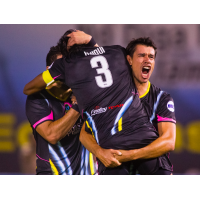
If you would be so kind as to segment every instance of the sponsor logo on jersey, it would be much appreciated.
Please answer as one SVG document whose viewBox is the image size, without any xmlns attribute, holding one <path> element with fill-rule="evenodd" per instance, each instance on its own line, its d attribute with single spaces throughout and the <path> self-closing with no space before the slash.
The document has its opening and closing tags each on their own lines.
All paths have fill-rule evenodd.
<svg viewBox="0 0 200 200">
<path fill-rule="evenodd" d="M 103 108 L 97 108 L 100 106 L 96 106 L 95 109 L 94 108 L 91 112 L 91 116 L 98 114 L 100 114 L 107 111 L 107 107 Z"/>
<path fill-rule="evenodd" d="M 167 104 L 168 111 L 169 110 L 172 112 L 174 112 L 174 102 L 173 101 L 169 101 Z"/>
<path fill-rule="evenodd" d="M 103 47 L 98 47 L 98 48 L 90 52 L 88 52 L 84 51 L 85 56 L 92 55 L 99 55 L 105 53 L 105 51 Z"/>
<path fill-rule="evenodd" d="M 121 104 L 117 105 L 108 107 L 108 109 L 112 109 L 120 107 L 121 107 L 125 104 Z"/>
</svg>

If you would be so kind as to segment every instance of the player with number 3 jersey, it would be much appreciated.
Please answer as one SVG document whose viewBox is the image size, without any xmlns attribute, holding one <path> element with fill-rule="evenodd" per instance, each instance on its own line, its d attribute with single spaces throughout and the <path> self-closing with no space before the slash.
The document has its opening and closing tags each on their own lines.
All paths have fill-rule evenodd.
<svg viewBox="0 0 200 200">
<path fill-rule="evenodd" d="M 84 48 L 80 51 L 67 57 L 55 61 L 51 68 L 43 73 L 43 78 L 47 84 L 50 81 L 58 79 L 65 82 L 72 90 L 77 99 L 80 112 L 85 121 L 87 121 L 87 127 L 90 127 L 97 142 L 102 148 L 109 149 L 123 149 L 127 150 L 137 148 L 141 148 L 149 144 L 156 139 L 158 135 L 153 126 L 152 126 L 139 98 L 137 91 L 131 77 L 126 57 L 125 49 L 120 46 L 116 45 L 94 48 Z"/>
<path fill-rule="evenodd" d="M 60 80 L 70 87 L 77 99 L 80 112 L 89 129 L 90 129 L 97 142 L 102 148 L 109 149 L 122 149 L 127 150 L 141 148 L 149 144 L 158 138 L 158 133 L 150 122 L 149 118 L 141 102 L 137 91 L 132 79 L 128 62 L 126 58 L 126 52 L 124 48 L 118 45 L 113 46 L 95 47 L 82 47 L 75 51 L 73 51 L 73 46 L 66 54 L 62 53 L 65 57 L 55 61 L 49 69 L 41 74 L 33 80 L 32 84 L 36 83 L 37 87 L 42 89 L 47 85 L 56 80 Z M 103 169 L 102 163 L 98 162 L 100 174 Z"/>
</svg>

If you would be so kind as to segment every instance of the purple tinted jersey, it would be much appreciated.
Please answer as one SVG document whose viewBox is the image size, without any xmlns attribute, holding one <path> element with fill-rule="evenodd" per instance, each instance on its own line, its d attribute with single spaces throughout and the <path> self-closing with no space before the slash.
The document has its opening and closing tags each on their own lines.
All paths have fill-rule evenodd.
<svg viewBox="0 0 200 200">
<path fill-rule="evenodd" d="M 132 80 L 130 68 L 126 58 L 126 53 L 123 47 L 117 45 L 113 46 L 109 46 L 92 48 L 84 48 L 76 54 L 71 54 L 70 57 L 57 60 L 49 70 L 52 77 L 56 77 L 59 76 L 58 79 L 63 80 L 73 91 L 77 99 L 80 111 L 92 131 L 97 142 L 102 148 L 125 149 L 131 149 L 144 147 L 153 141 L 158 138 L 158 134 L 150 122 L 146 112 L 144 109 Z"/>
<path fill-rule="evenodd" d="M 171 96 L 167 92 L 163 91 L 159 88 L 152 84 L 151 83 L 149 91 L 145 96 L 141 98 L 141 101 L 146 109 L 149 116 L 150 120 L 153 124 L 156 129 L 158 129 L 157 125 L 158 125 L 159 122 L 167 122 L 176 123 L 175 113 L 175 109 L 174 102 Z"/>
<path fill-rule="evenodd" d="M 53 174 L 65 175 L 80 174 L 90 174 L 89 157 L 89 153 L 82 145 L 79 140 L 79 136 L 83 121 L 79 118 L 72 129 L 68 132 L 70 133 L 62 139 L 55 145 L 51 144 L 42 137 L 37 133 L 36 129 L 38 125 L 46 121 L 54 121 L 59 119 L 67 113 L 71 106 L 71 101 L 69 98 L 65 103 L 53 97 L 44 89 L 42 92 L 28 96 L 26 103 L 26 114 L 29 121 L 31 125 L 36 142 L 36 153 L 37 159 L 36 163 L 37 165 L 36 174 L 42 174 L 47 172 L 51 172 Z"/>
</svg>

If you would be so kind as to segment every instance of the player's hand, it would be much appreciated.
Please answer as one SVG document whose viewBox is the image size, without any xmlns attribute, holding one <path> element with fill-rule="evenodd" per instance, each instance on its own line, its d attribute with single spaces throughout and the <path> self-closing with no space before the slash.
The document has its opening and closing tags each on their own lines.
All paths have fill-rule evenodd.
<svg viewBox="0 0 200 200">
<path fill-rule="evenodd" d="M 77 102 L 76 98 L 72 93 L 71 98 L 72 104 L 77 104 Z"/>
<path fill-rule="evenodd" d="M 116 153 L 115 157 L 118 161 L 122 163 L 123 162 L 127 162 L 131 160 L 132 160 L 131 157 L 133 151 L 127 150 L 118 150 L 123 154 L 121 155 L 117 155 Z"/>
<path fill-rule="evenodd" d="M 105 167 L 113 168 L 114 167 L 120 166 L 121 164 L 115 157 L 116 155 L 120 156 L 121 154 L 122 153 L 118 150 L 109 149 L 105 149 L 101 148 L 98 153 L 97 156 L 102 163 L 103 163 Z"/>
<path fill-rule="evenodd" d="M 73 32 L 67 35 L 67 37 L 70 37 L 67 44 L 67 49 L 68 49 L 75 44 L 85 44 L 89 43 L 90 39 L 91 41 L 92 36 L 85 33 L 85 32 L 78 30 L 75 31 L 77 32 Z"/>
</svg>

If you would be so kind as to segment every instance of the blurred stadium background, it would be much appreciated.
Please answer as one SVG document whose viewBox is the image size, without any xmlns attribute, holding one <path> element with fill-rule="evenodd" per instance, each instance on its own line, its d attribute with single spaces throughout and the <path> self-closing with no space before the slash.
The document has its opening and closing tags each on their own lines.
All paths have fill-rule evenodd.
<svg viewBox="0 0 200 200">
<path fill-rule="evenodd" d="M 26 97 L 23 93 L 23 89 L 26 83 L 33 79 L 37 75 L 45 70 L 45 59 L 50 47 L 56 44 L 61 35 L 68 29 L 72 28 L 82 30 L 92 35 L 100 46 L 118 44 L 125 47 L 131 39 L 143 36 L 150 36 L 155 42 L 158 48 L 158 52 L 154 72 L 151 78 L 151 82 L 160 87 L 171 94 L 175 102 L 175 109 L 177 121 L 177 134 L 175 151 L 170 153 L 170 157 L 174 167 L 174 174 L 200 174 L 200 70 L 200 25 L 191 24 L 187 25 L 183 24 L 163 24 L 148 25 L 117 24 L 94 24 L 48 25 L 38 25 L 0 24 L 0 112 L 0 174 L 34 174 L 35 170 L 35 145 L 30 126 L 26 118 L 25 111 L 25 105 Z"/>
</svg>

